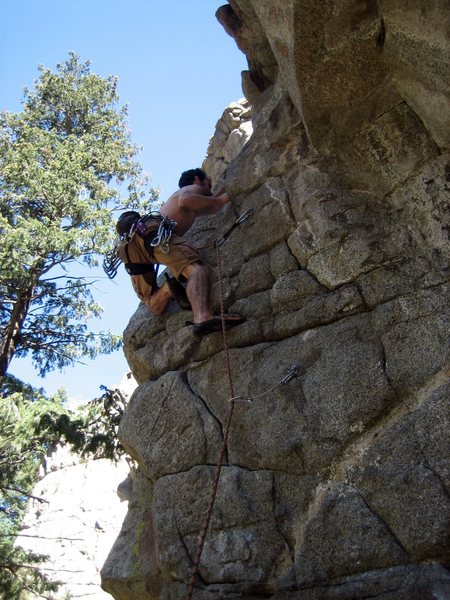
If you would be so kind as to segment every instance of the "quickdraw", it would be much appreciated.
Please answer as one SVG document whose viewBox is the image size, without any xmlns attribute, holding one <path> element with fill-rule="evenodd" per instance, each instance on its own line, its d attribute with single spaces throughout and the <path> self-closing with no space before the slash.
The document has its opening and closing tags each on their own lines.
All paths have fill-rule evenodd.
<svg viewBox="0 0 450 600">
<path fill-rule="evenodd" d="M 217 248 L 224 244 L 227 240 L 229 236 L 237 227 L 243 223 L 255 212 L 254 209 L 249 209 L 243 213 L 227 231 L 223 234 L 221 238 L 216 239 L 215 244 L 214 244 Z"/>
<path fill-rule="evenodd" d="M 283 378 L 277 383 L 262 393 L 248 396 L 235 396 L 228 401 L 252 403 L 256 399 L 260 398 L 268 394 L 283 385 L 286 385 L 292 379 L 300 374 L 301 365 L 292 365 Z"/>
</svg>

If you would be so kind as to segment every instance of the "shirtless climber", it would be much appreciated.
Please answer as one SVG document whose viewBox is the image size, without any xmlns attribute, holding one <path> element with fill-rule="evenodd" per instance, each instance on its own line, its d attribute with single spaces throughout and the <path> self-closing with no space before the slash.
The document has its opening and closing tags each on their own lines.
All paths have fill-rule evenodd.
<svg viewBox="0 0 450 600">
<path fill-rule="evenodd" d="M 137 294 L 153 313 L 160 315 L 165 311 L 170 300 L 175 296 L 179 301 L 184 293 L 192 309 L 194 333 L 201 335 L 222 329 L 222 320 L 220 316 L 213 316 L 209 307 L 209 283 L 207 269 L 202 263 L 199 252 L 181 237 L 187 232 L 197 217 L 214 214 L 230 201 L 228 194 L 222 191 L 214 195 L 211 191 L 211 181 L 203 170 L 198 168 L 183 172 L 179 181 L 179 190 L 175 192 L 161 208 L 159 213 L 151 213 L 151 218 L 145 220 L 145 230 L 141 224 L 139 212 L 131 211 L 122 214 L 117 223 L 117 231 L 123 240 L 117 251 L 132 278 L 133 286 Z M 151 276 L 141 272 L 143 265 L 162 264 L 169 268 L 175 280 L 169 279 L 158 289 L 152 272 Z M 240 324 L 244 319 L 237 315 L 222 315 L 227 328 Z M 138 233 L 134 235 L 127 235 L 135 229 Z M 179 282 L 187 282 L 186 289 Z M 167 242 L 160 241 L 167 235 Z"/>
</svg>

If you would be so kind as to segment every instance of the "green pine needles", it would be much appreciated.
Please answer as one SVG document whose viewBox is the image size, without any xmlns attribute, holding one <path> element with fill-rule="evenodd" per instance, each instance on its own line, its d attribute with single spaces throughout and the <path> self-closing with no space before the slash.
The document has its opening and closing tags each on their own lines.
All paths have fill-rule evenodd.
<svg viewBox="0 0 450 600">
<path fill-rule="evenodd" d="M 41 466 L 45 466 L 46 458 L 60 445 L 65 445 L 84 459 L 106 458 L 116 461 L 124 452 L 117 439 L 117 431 L 125 406 L 125 399 L 119 390 L 104 389 L 102 396 L 74 410 L 67 409 L 65 392 L 61 391 L 51 397 L 46 397 L 43 391 L 24 384 L 12 376 L 5 375 L 0 386 L 0 598 L 11 600 L 25 600 L 28 591 L 48 597 L 46 593 L 57 590 L 57 573 L 40 571 L 39 566 L 47 557 L 28 552 L 20 548 L 20 536 L 16 542 L 30 497 L 36 502 L 46 502 L 46 498 L 37 498 L 31 495 Z"/>
<path fill-rule="evenodd" d="M 70 53 L 68 61 L 58 65 L 55 72 L 40 67 L 41 74 L 32 90 L 26 90 L 22 113 L 0 112 L 0 265 L 0 318 L 1 324 L 0 375 L 6 374 L 13 356 L 30 355 L 41 375 L 54 368 L 61 368 L 79 359 L 113 351 L 120 345 L 120 338 L 108 332 L 94 334 L 87 329 L 86 320 L 101 314 L 101 307 L 93 300 L 91 279 L 70 272 L 74 265 L 81 262 L 90 267 L 98 265 L 98 257 L 108 249 L 114 236 L 114 210 L 128 208 L 146 211 L 158 194 L 147 186 L 148 182 L 135 158 L 140 149 L 131 141 L 127 125 L 127 107 L 118 107 L 117 81 L 115 77 L 103 78 L 90 72 L 89 62 L 81 63 L 76 53 Z M 126 198 L 121 197 L 121 190 L 126 190 Z"/>
</svg>

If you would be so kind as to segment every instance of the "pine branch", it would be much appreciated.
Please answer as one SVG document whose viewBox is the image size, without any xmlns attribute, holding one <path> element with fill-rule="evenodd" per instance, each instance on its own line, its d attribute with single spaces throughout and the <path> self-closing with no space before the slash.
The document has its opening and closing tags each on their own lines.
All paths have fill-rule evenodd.
<svg viewBox="0 0 450 600">
<path fill-rule="evenodd" d="M 49 504 L 49 501 L 43 498 L 35 496 L 26 492 L 23 490 L 18 488 L 12 487 L 2 486 L 0 483 L 0 489 L 4 490 L 5 491 L 10 491 L 18 493 L 27 497 L 38 501 L 42 503 L 46 503 Z"/>
<path fill-rule="evenodd" d="M 56 540 L 79 541 L 85 541 L 85 538 L 74 538 L 55 536 L 57 537 L 48 537 L 36 535 L 17 533 L 0 533 L 0 537 L 21 537 L 41 539 L 50 540 Z"/>
</svg>

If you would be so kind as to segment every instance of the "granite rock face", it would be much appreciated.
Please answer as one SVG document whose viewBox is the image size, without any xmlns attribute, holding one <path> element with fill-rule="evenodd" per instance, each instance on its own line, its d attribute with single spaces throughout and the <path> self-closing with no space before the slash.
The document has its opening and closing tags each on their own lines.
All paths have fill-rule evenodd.
<svg viewBox="0 0 450 600">
<path fill-rule="evenodd" d="M 127 512 L 130 464 L 128 458 L 123 456 L 115 462 L 105 459 L 83 459 L 69 450 L 67 446 L 58 446 L 55 452 L 44 458 L 40 471 L 40 479 L 33 490 L 21 531 L 14 543 L 27 551 L 47 556 L 46 560 L 40 565 L 40 569 L 50 580 L 60 582 L 60 588 L 48 596 L 49 600 L 106 600 L 111 597 L 101 589 L 99 572 L 120 529 Z M 119 395 L 124 403 L 129 399 L 137 384 L 129 373 L 112 389 Z M 27 598 L 43 598 L 27 591 Z"/>
<path fill-rule="evenodd" d="M 102 571 L 103 587 L 117 599 L 184 599 L 226 429 L 231 397 L 236 397 L 224 463 L 194 592 L 195 599 L 237 598 L 287 600 L 350 600 L 375 597 L 385 600 L 450 599 L 450 449 L 449 280 L 450 182 L 447 6 L 442 2 L 338 2 L 234 0 L 218 11 L 218 18 L 248 57 L 249 70 L 243 74 L 243 90 L 252 104 L 253 134 L 220 175 L 233 201 L 220 214 L 197 220 L 188 237 L 199 247 L 210 272 L 212 306 L 219 311 L 221 292 L 227 310 L 245 315 L 246 322 L 227 333 L 233 388 L 229 386 L 226 355 L 221 332 L 197 339 L 185 322 L 191 315 L 172 305 L 165 315 L 153 318 L 143 304 L 133 316 L 124 336 L 126 357 L 139 384 L 121 424 L 121 440 L 139 464 L 139 482 L 133 482 L 129 515 Z M 229 236 L 217 256 L 212 244 L 249 208 L 255 212 Z M 294 364 L 298 368 L 290 381 L 280 384 Z"/>
<path fill-rule="evenodd" d="M 217 182 L 226 169 L 231 160 L 237 156 L 250 138 L 253 130 L 252 123 L 252 115 L 251 106 L 248 100 L 244 98 L 229 105 L 224 111 L 216 125 L 216 129 L 207 149 L 207 154 L 203 167 L 213 181 Z"/>
<path fill-rule="evenodd" d="M 60 468 L 51 471 L 34 487 L 33 494 L 38 498 L 43 498 L 43 502 L 30 501 L 22 532 L 18 537 L 16 543 L 26 550 L 45 555 L 49 558 L 40 567 L 50 579 L 62 583 L 58 590 L 50 595 L 53 600 L 65 600 L 69 598 L 105 600 L 109 597 L 100 587 L 99 572 L 117 535 L 127 511 L 126 504 L 120 501 L 116 492 L 118 486 L 128 474 L 129 466 L 124 458 L 116 464 L 104 459 L 81 463 L 78 457 L 66 453 L 60 449 L 55 456 L 58 460 L 64 452 Z M 37 594 L 29 596 L 37 599 Z"/>
</svg>

